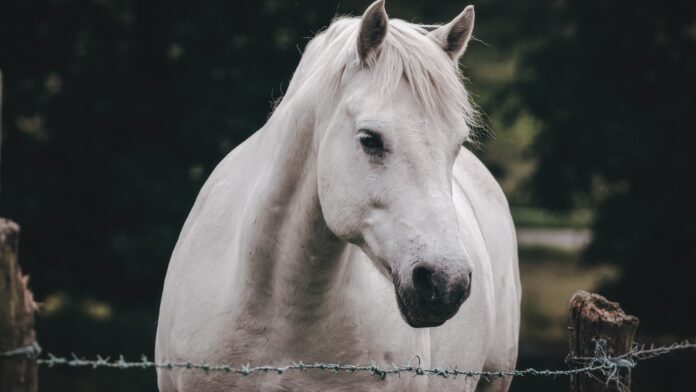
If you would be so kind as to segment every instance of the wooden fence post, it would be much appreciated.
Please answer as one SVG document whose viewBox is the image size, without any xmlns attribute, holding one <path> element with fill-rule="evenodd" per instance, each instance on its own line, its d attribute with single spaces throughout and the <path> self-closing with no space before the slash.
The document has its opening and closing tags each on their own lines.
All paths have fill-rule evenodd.
<svg viewBox="0 0 696 392">
<path fill-rule="evenodd" d="M 32 295 L 27 286 L 28 277 L 23 275 L 17 263 L 17 254 L 19 231 L 19 226 L 11 220 L 0 218 L 0 353 L 35 344 L 36 338 L 34 327 L 34 314 L 37 308 Z M 38 379 L 36 359 L 23 355 L 16 356 L 0 357 L 0 392 L 37 392 Z"/>
<path fill-rule="evenodd" d="M 607 355 L 614 357 L 627 353 L 632 349 L 634 336 L 639 323 L 638 318 L 624 313 L 618 303 L 609 301 L 603 296 L 582 291 L 578 291 L 570 298 L 570 310 L 569 345 L 571 357 L 594 357 L 597 346 L 597 340 L 602 339 L 605 343 L 605 351 Z M 582 374 L 570 377 L 570 392 L 576 392 L 625 391 L 630 390 L 631 376 L 631 368 L 618 368 L 617 378 L 608 383 L 602 374 L 598 372 L 591 374 Z"/>
<path fill-rule="evenodd" d="M 0 168 L 2 167 L 2 163 L 1 165 L 2 159 L 2 146 L 3 142 L 2 123 L 3 93 L 3 77 L 2 70 L 0 70 Z M 0 197 L 2 188 L 0 183 Z M 0 169 L 0 173 L 1 175 L 1 171 Z"/>
</svg>

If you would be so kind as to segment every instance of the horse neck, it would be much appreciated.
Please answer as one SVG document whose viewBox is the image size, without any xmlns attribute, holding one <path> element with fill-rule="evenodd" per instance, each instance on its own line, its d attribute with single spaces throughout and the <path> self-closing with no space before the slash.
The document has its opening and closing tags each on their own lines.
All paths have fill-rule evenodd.
<svg viewBox="0 0 696 392">
<path fill-rule="evenodd" d="M 312 115 L 289 104 L 282 103 L 261 131 L 258 150 L 271 152 L 268 157 L 259 156 L 255 159 L 265 159 L 268 164 L 259 178 L 255 189 L 251 208 L 247 208 L 245 234 L 247 238 L 240 257 L 247 260 L 244 283 L 248 291 L 246 301 L 248 314 L 258 315 L 263 319 L 268 317 L 270 312 L 282 312 L 283 316 L 294 318 L 293 325 L 302 325 L 300 321 L 315 322 L 330 306 L 331 291 L 337 289 L 335 283 L 340 274 L 346 243 L 335 236 L 327 226 L 322 213 L 318 195 L 316 149 L 318 142 Z"/>
</svg>

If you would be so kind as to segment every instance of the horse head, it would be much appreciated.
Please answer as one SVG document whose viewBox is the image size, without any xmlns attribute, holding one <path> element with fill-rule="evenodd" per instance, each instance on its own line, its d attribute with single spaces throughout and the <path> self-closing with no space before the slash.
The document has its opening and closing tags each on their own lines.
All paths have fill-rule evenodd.
<svg viewBox="0 0 696 392">
<path fill-rule="evenodd" d="M 454 316 L 471 292 L 472 278 L 472 262 L 462 244 L 452 193 L 452 172 L 456 156 L 469 135 L 476 114 L 463 85 L 458 62 L 470 39 L 474 21 L 474 9 L 470 5 L 450 23 L 439 27 L 416 25 L 387 17 L 383 0 L 372 3 L 360 19 L 339 19 L 309 44 L 298 71 L 307 83 L 314 83 L 316 128 L 322 133 L 316 142 L 319 203 L 328 227 L 338 237 L 360 247 L 383 274 L 393 281 L 398 305 L 405 322 L 414 327 L 436 327 Z"/>
</svg>

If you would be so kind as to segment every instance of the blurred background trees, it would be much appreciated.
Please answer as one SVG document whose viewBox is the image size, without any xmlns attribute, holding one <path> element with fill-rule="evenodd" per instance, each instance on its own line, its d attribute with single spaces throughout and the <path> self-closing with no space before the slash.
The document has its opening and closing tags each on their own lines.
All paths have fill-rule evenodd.
<svg viewBox="0 0 696 392">
<path fill-rule="evenodd" d="M 604 1 L 576 1 L 549 8 L 545 14 L 547 28 L 537 45 L 526 53 L 518 72 L 520 77 L 515 83 L 520 106 L 538 120 L 539 129 L 531 151 L 539 161 L 530 183 L 535 202 L 545 207 L 565 209 L 584 204 L 595 208 L 594 239 L 585 253 L 586 261 L 615 263 L 621 270 L 619 279 L 606 287 L 611 296 L 641 317 L 643 331 L 692 335 L 696 330 L 691 312 L 678 310 L 693 307 L 696 294 L 691 288 L 696 269 L 696 157 L 693 150 L 696 101 L 696 4 L 692 2 Z"/>
<path fill-rule="evenodd" d="M 0 68 L 5 76 L 0 214 L 22 224 L 21 258 L 46 311 L 38 333 L 55 350 L 149 352 L 167 260 L 184 220 L 203 182 L 220 159 L 264 123 L 275 99 L 281 97 L 308 40 L 337 14 L 359 15 L 370 1 L 269 0 L 246 2 L 205 1 L 25 0 L 0 6 Z M 476 1 L 476 38 L 461 62 L 468 84 L 495 134 L 472 147 L 498 178 L 509 197 L 518 226 L 591 227 L 594 239 L 581 255 L 521 246 L 525 324 L 530 336 L 551 336 L 549 324 L 562 335 L 566 291 L 606 278 L 602 289 L 642 319 L 641 331 L 662 335 L 694 336 L 696 330 L 689 311 L 696 297 L 691 281 L 696 274 L 696 157 L 694 146 L 696 3 L 684 1 Z M 468 4 L 457 1 L 393 0 L 386 6 L 391 16 L 417 22 L 447 22 Z M 101 335 L 92 335 L 86 342 L 71 331 L 77 316 L 87 314 L 86 326 L 101 326 Z M 556 313 L 538 308 L 551 297 L 558 302 Z M 137 339 L 121 334 L 127 325 Z"/>
</svg>

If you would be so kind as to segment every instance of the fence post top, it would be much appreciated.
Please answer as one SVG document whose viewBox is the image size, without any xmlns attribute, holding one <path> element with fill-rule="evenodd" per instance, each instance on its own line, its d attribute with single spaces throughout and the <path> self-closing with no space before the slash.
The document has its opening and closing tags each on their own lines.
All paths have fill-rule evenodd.
<svg viewBox="0 0 696 392">
<path fill-rule="evenodd" d="M 591 321 L 610 320 L 614 323 L 625 324 L 632 327 L 637 328 L 640 320 L 636 317 L 625 313 L 619 303 L 607 300 L 604 296 L 582 290 L 579 290 L 573 294 L 569 301 L 571 312 L 577 316 L 585 320 Z"/>
<path fill-rule="evenodd" d="M 11 233 L 15 233 L 19 232 L 20 229 L 18 224 L 10 219 L 2 217 L 0 217 L 0 235 L 5 235 Z"/>
</svg>

